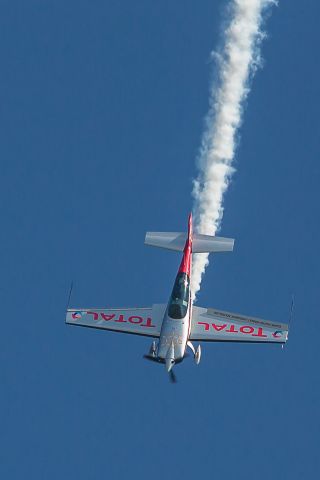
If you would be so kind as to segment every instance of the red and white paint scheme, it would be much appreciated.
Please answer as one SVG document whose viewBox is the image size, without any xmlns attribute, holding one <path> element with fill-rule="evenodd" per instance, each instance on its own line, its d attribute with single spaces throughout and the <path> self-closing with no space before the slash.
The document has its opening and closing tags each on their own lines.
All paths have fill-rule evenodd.
<svg viewBox="0 0 320 480">
<path fill-rule="evenodd" d="M 173 381 L 176 381 L 171 367 L 184 359 L 187 347 L 191 348 L 196 363 L 200 363 L 201 353 L 200 344 L 196 349 L 193 345 L 193 341 L 215 342 L 220 341 L 228 342 L 285 343 L 288 337 L 288 325 L 264 320 L 209 308 L 203 308 L 192 305 L 192 298 L 190 286 L 190 281 L 192 273 L 192 254 L 197 253 L 233 251 L 234 240 L 220 237 L 194 234 L 192 227 L 192 214 L 189 214 L 187 233 L 171 232 L 146 232 L 145 244 L 157 247 L 183 252 L 181 263 L 174 283 L 172 293 L 167 304 L 155 304 L 151 307 L 143 308 L 68 308 L 66 318 L 68 324 L 102 329 L 125 333 L 154 337 L 149 353 L 143 357 L 156 362 L 164 363 Z"/>
</svg>

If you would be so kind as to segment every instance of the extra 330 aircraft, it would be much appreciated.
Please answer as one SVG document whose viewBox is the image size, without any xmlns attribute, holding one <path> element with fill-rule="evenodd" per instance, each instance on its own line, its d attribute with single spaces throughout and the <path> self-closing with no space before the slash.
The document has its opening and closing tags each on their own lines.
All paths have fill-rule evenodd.
<svg viewBox="0 0 320 480">
<path fill-rule="evenodd" d="M 201 356 L 201 349 L 200 344 L 195 348 L 192 342 L 202 341 L 211 342 L 223 341 L 225 342 L 286 343 L 288 335 L 288 325 L 213 309 L 194 306 L 191 299 L 190 278 L 192 271 L 192 253 L 221 252 L 233 251 L 234 239 L 196 234 L 192 233 L 192 216 L 190 213 L 188 225 L 188 233 L 166 232 L 147 232 L 144 244 L 183 252 L 183 257 L 174 284 L 171 296 L 167 304 L 156 304 L 148 308 L 127 308 L 107 309 L 67 308 L 66 323 L 74 325 L 104 329 L 119 332 L 147 336 L 154 338 L 148 354 L 143 357 L 155 362 L 164 363 L 172 381 L 175 382 L 175 376 L 172 369 L 174 365 L 181 362 L 186 354 L 187 346 L 193 352 L 195 363 L 199 364 Z"/>
</svg>

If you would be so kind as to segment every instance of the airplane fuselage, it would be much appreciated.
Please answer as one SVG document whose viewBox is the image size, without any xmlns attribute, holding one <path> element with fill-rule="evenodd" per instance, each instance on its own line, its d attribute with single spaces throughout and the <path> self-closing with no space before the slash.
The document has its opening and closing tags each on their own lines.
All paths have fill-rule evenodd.
<svg viewBox="0 0 320 480">
<path fill-rule="evenodd" d="M 165 361 L 169 370 L 174 363 L 181 362 L 185 354 L 191 326 L 192 308 L 190 281 L 192 261 L 192 217 L 190 214 L 188 228 L 188 236 L 185 245 L 182 260 L 179 269 L 165 313 L 162 325 L 157 351 L 157 356 L 160 361 Z"/>
</svg>

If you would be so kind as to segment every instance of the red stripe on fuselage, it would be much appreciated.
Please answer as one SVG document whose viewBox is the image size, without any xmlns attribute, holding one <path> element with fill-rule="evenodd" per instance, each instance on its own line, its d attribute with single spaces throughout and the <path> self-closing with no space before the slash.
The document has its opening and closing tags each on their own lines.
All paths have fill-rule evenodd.
<svg viewBox="0 0 320 480">
<path fill-rule="evenodd" d="M 188 223 L 188 235 L 184 249 L 183 257 L 179 268 L 179 273 L 184 272 L 182 273 L 186 273 L 190 278 L 191 271 L 192 261 L 192 213 L 190 213 Z"/>
</svg>

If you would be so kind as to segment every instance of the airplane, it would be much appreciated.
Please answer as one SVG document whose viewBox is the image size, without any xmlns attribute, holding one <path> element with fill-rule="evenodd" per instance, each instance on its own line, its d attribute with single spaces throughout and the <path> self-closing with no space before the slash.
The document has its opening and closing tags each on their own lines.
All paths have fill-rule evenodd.
<svg viewBox="0 0 320 480">
<path fill-rule="evenodd" d="M 201 354 L 201 347 L 199 343 L 196 349 L 193 342 L 235 342 L 284 344 L 288 337 L 288 324 L 285 324 L 218 310 L 214 308 L 204 308 L 193 305 L 190 284 L 192 272 L 192 257 L 193 253 L 227 252 L 233 250 L 234 239 L 192 233 L 192 212 L 188 220 L 188 233 L 168 232 L 147 232 L 145 238 L 145 244 L 152 246 L 183 252 L 181 263 L 174 283 L 172 293 L 167 304 L 155 304 L 147 308 L 67 308 L 66 324 L 109 330 L 117 332 L 153 337 L 149 353 L 143 358 L 156 362 L 164 364 L 172 382 L 177 381 L 172 367 L 184 360 L 188 346 L 191 350 L 196 364 L 200 364 Z"/>
</svg>

